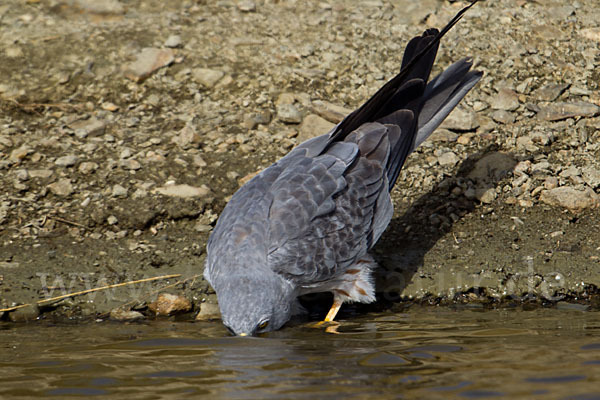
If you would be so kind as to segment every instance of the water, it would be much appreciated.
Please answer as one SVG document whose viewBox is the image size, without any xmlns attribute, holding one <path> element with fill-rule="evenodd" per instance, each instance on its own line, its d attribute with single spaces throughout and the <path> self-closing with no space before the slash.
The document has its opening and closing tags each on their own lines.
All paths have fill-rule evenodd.
<svg viewBox="0 0 600 400">
<path fill-rule="evenodd" d="M 0 325 L 0 398 L 64 398 L 103 397 L 135 399 L 188 398 L 276 399 L 367 398 L 445 399 L 452 398 L 600 399 L 600 313 L 553 309 L 521 310 L 471 310 L 414 306 L 402 313 L 367 314 L 343 321 L 334 334 L 303 324 L 258 338 L 230 338 L 220 324 L 161 321 L 131 324 L 104 322 L 67 325 L 46 323 Z"/>
</svg>

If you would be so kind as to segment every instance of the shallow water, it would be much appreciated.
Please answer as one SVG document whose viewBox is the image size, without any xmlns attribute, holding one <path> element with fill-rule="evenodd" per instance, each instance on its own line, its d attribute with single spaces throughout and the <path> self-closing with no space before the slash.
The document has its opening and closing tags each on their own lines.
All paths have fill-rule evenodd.
<svg viewBox="0 0 600 400">
<path fill-rule="evenodd" d="M 109 321 L 71 325 L 46 323 L 0 325 L 0 398 L 57 397 L 105 397 L 134 399 L 197 398 L 201 397 L 242 399 L 343 397 L 348 398 L 415 398 L 438 399 L 457 398 L 600 399 L 600 313 L 553 309 L 521 310 L 457 310 L 448 308 L 412 307 L 406 312 L 369 314 L 342 321 L 335 335 L 306 325 L 299 325 L 258 338 L 230 338 L 220 324 L 159 321 L 131 324 L 114 323 Z"/>
</svg>

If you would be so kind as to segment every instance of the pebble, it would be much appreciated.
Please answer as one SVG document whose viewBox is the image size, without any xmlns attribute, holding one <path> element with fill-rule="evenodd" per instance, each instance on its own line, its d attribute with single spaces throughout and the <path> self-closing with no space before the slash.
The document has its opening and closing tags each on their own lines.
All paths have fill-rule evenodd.
<svg viewBox="0 0 600 400">
<path fill-rule="evenodd" d="M 587 185 L 594 189 L 600 188 L 600 170 L 597 168 L 591 166 L 587 166 L 582 169 L 582 173 L 583 179 Z"/>
<path fill-rule="evenodd" d="M 124 67 L 125 72 L 124 73 L 127 78 L 135 82 L 140 83 L 146 79 L 159 69 L 168 66 L 175 60 L 173 51 L 169 49 L 145 48 L 136 56 L 136 60 Z"/>
<path fill-rule="evenodd" d="M 34 321 L 39 317 L 40 313 L 39 307 L 35 303 L 18 309 L 10 312 L 8 312 L 8 319 L 13 322 L 23 322 Z"/>
<path fill-rule="evenodd" d="M 71 183 L 70 179 L 64 178 L 58 181 L 48 185 L 48 189 L 53 193 L 58 196 L 62 196 L 63 197 L 71 195 L 74 191 L 73 185 Z"/>
<path fill-rule="evenodd" d="M 166 196 L 173 197 L 187 198 L 200 197 L 205 197 L 211 194 L 211 190 L 204 185 L 200 187 L 195 187 L 185 184 L 173 185 L 167 185 L 160 187 L 154 189 L 153 192 L 161 194 Z"/>
<path fill-rule="evenodd" d="M 600 114 L 600 107 L 592 103 L 581 101 L 569 103 L 561 102 L 552 103 L 546 106 L 540 106 L 540 110 L 538 114 L 538 117 L 546 121 L 557 121 L 574 117 L 593 117 Z"/>
<path fill-rule="evenodd" d="M 105 130 L 106 126 L 105 122 L 94 117 L 82 120 L 77 120 L 69 124 L 68 126 L 75 131 L 79 131 L 80 130 L 85 133 L 84 137 L 89 136 L 99 136 L 103 134 Z M 81 136 L 84 134 L 80 134 L 77 136 Z"/>
<path fill-rule="evenodd" d="M 569 88 L 570 84 L 566 83 L 561 83 L 559 84 L 550 84 L 543 86 L 538 89 L 533 93 L 536 98 L 541 101 L 545 101 L 550 102 L 554 101 Z"/>
<path fill-rule="evenodd" d="M 83 174 L 89 174 L 93 172 L 98 169 L 99 165 L 97 163 L 93 162 L 83 162 L 78 166 L 78 171 Z"/>
<path fill-rule="evenodd" d="M 503 88 L 498 92 L 496 96 L 492 98 L 490 104 L 493 109 L 509 111 L 515 111 L 519 106 L 519 101 L 517 93 L 509 89 Z"/>
<path fill-rule="evenodd" d="M 468 175 L 469 179 L 475 180 L 479 182 L 497 182 L 507 175 L 508 173 L 514 169 L 517 163 L 510 155 L 499 152 L 494 152 L 484 156 L 476 162 L 473 168 Z"/>
<path fill-rule="evenodd" d="M 118 184 L 117 184 L 113 186 L 112 191 L 112 195 L 113 197 L 122 198 L 127 197 L 128 190 L 122 186 Z"/>
<path fill-rule="evenodd" d="M 438 159 L 439 164 L 444 167 L 452 167 L 456 165 L 460 159 L 459 158 L 454 152 L 446 152 L 439 156 Z"/>
<path fill-rule="evenodd" d="M 281 121 L 285 123 L 292 124 L 298 124 L 302 122 L 302 114 L 295 105 L 291 104 L 281 104 L 277 106 L 277 118 Z"/>
<path fill-rule="evenodd" d="M 254 1 L 250 0 L 239 0 L 237 4 L 237 8 L 241 11 L 246 12 L 255 12 L 256 10 L 256 4 Z"/>
<path fill-rule="evenodd" d="M 595 208 L 600 205 L 600 197 L 591 189 L 587 187 L 582 190 L 575 189 L 574 187 L 565 186 L 547 190 L 543 190 L 540 195 L 540 201 L 549 205 L 562 207 L 568 209 L 573 212 L 578 212 L 586 209 Z"/>
<path fill-rule="evenodd" d="M 187 299 L 185 297 L 167 293 L 160 293 L 158 296 L 156 301 L 149 304 L 148 306 L 149 310 L 156 314 L 156 315 L 165 316 L 191 311 L 192 307 L 191 302 Z"/>
<path fill-rule="evenodd" d="M 110 319 L 118 321 L 133 321 L 145 319 L 145 316 L 141 313 L 137 311 L 129 310 L 125 310 L 119 307 L 112 310 L 109 315 Z"/>
<path fill-rule="evenodd" d="M 206 321 L 217 320 L 221 319 L 221 315 L 220 310 L 218 304 L 210 302 L 205 302 L 200 305 L 200 311 L 196 316 L 195 320 L 200 321 Z"/>
<path fill-rule="evenodd" d="M 25 145 L 13 150 L 10 155 L 9 159 L 14 162 L 19 162 L 23 160 L 26 156 L 33 152 L 33 151 L 29 146 Z"/>
<path fill-rule="evenodd" d="M 72 166 L 76 164 L 78 160 L 78 157 L 74 155 L 69 155 L 65 156 L 61 156 L 55 160 L 55 165 L 66 167 L 68 167 Z"/>
<path fill-rule="evenodd" d="M 352 112 L 352 110 L 346 108 L 326 101 L 317 100 L 312 102 L 312 111 L 316 114 L 330 122 L 337 124 L 343 120 L 346 116 Z"/>
<path fill-rule="evenodd" d="M 193 80 L 207 88 L 211 88 L 215 86 L 223 77 L 225 75 L 223 71 L 218 70 L 203 68 L 197 68 L 192 71 L 192 76 Z"/>
<path fill-rule="evenodd" d="M 299 128 L 299 133 L 297 139 L 299 144 L 309 139 L 328 133 L 336 125 L 328 121 L 315 114 L 310 114 L 305 117 L 303 121 Z"/>
<path fill-rule="evenodd" d="M 492 119 L 496 122 L 504 124 L 510 124 L 514 122 L 515 118 L 514 114 L 508 111 L 504 110 L 496 110 L 492 112 L 491 111 L 490 115 Z"/>
<path fill-rule="evenodd" d="M 164 42 L 165 47 L 173 48 L 177 48 L 182 46 L 182 40 L 180 36 L 178 35 L 170 35 L 166 41 Z"/>
<path fill-rule="evenodd" d="M 477 129 L 480 125 L 477 118 L 477 114 L 471 111 L 466 110 L 465 108 L 459 105 L 452 111 L 440 126 L 442 128 L 454 131 L 462 132 L 463 131 L 471 131 Z"/>
</svg>

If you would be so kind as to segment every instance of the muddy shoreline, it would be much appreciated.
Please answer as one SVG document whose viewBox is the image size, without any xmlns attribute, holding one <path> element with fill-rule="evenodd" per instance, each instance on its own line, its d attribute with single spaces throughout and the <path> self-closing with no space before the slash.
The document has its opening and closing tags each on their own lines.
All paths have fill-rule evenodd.
<svg viewBox="0 0 600 400">
<path fill-rule="evenodd" d="M 255 172 L 269 165 L 311 134 L 323 133 L 396 73 L 405 41 L 429 27 L 441 27 L 465 3 L 433 0 L 381 2 L 216 1 L 137 2 L 66 0 L 43 2 L 10 0 L 0 7 L 0 282 L 1 320 L 109 318 L 113 310 L 137 311 L 145 319 L 156 314 L 147 308 L 161 292 L 175 293 L 191 303 L 183 318 L 191 318 L 204 309 L 209 318 L 217 298 L 202 277 L 206 239 L 230 195 Z M 382 267 L 378 273 L 378 305 L 349 307 L 349 313 L 411 304 L 467 304 L 474 307 L 537 306 L 599 308 L 600 266 L 600 68 L 600 12 L 593 0 L 583 0 L 574 5 L 502 0 L 482 3 L 473 8 L 442 43 L 436 68 L 470 55 L 485 77 L 447 122 L 408 160 L 393 194 L 396 215 L 374 252 Z M 83 291 L 88 293 L 50 301 L 44 300 Z"/>
</svg>

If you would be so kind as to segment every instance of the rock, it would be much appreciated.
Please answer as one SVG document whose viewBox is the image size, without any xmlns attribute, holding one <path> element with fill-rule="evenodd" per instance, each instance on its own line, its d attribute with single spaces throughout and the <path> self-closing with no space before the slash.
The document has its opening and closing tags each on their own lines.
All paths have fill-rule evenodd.
<svg viewBox="0 0 600 400">
<path fill-rule="evenodd" d="M 166 316 L 172 315 L 174 314 L 187 312 L 191 310 L 192 306 L 190 301 L 184 297 L 167 293 L 160 293 L 158 296 L 156 301 L 148 305 L 148 308 L 157 315 Z"/>
<path fill-rule="evenodd" d="M 28 155 L 34 151 L 29 147 L 30 146 L 25 145 L 13 150 L 8 158 L 12 161 L 16 163 L 21 161 Z"/>
<path fill-rule="evenodd" d="M 333 104 L 326 101 L 317 100 L 312 102 L 312 109 L 315 113 L 328 121 L 336 124 L 342 121 L 342 119 L 353 111 L 344 107 Z"/>
<path fill-rule="evenodd" d="M 592 166 L 586 166 L 581 170 L 583 179 L 587 185 L 594 189 L 600 188 L 600 170 Z"/>
<path fill-rule="evenodd" d="M 309 139 L 328 133 L 336 125 L 318 116 L 319 115 L 309 114 L 304 119 L 301 124 L 299 128 L 299 133 L 297 139 L 299 143 L 303 142 Z"/>
<path fill-rule="evenodd" d="M 9 320 L 13 322 L 21 322 L 34 321 L 39 317 L 40 313 L 39 307 L 35 304 L 31 304 L 13 311 L 9 312 L 8 315 Z"/>
<path fill-rule="evenodd" d="M 471 131 L 477 129 L 479 126 L 479 124 L 476 113 L 467 110 L 459 105 L 452 111 L 440 126 L 442 128 L 454 131 Z"/>
<path fill-rule="evenodd" d="M 582 37 L 599 42 L 600 42 L 600 27 L 595 27 L 591 28 L 586 28 L 578 30 L 578 32 Z"/>
<path fill-rule="evenodd" d="M 215 86 L 224 76 L 224 72 L 218 70 L 203 68 L 197 68 L 192 71 L 192 77 L 194 80 L 207 88 L 211 88 Z"/>
<path fill-rule="evenodd" d="M 101 108 L 106 111 L 115 112 L 119 110 L 119 106 L 118 106 L 111 102 L 104 102 L 101 104 Z"/>
<path fill-rule="evenodd" d="M 129 310 L 125 310 L 121 308 L 116 308 L 110 311 L 110 319 L 118 321 L 134 321 L 144 319 L 145 317 L 143 314 L 137 311 Z"/>
<path fill-rule="evenodd" d="M 593 117 L 600 114 L 600 107 L 592 103 L 582 101 L 569 103 L 563 102 L 558 102 L 550 104 L 547 106 L 540 106 L 540 110 L 537 117 L 547 121 L 555 121 L 575 117 Z"/>
<path fill-rule="evenodd" d="M 450 131 L 446 129 L 436 129 L 433 133 L 428 140 L 432 142 L 438 142 L 449 143 L 457 141 L 459 137 L 457 133 Z M 466 141 L 464 144 L 469 143 Z M 466 136 L 465 134 L 461 136 Z"/>
<path fill-rule="evenodd" d="M 74 190 L 69 178 L 65 178 L 58 181 L 48 185 L 49 190 L 53 193 L 58 196 L 68 196 L 72 194 Z"/>
<path fill-rule="evenodd" d="M 112 196 L 115 197 L 122 198 L 127 197 L 128 190 L 122 186 L 118 184 L 117 184 L 113 186 L 112 191 Z"/>
<path fill-rule="evenodd" d="M 476 162 L 472 170 L 468 175 L 469 178 L 481 182 L 497 182 L 507 175 L 510 170 L 511 172 L 517 163 L 512 157 L 506 154 L 498 152 L 494 152 L 486 155 Z"/>
<path fill-rule="evenodd" d="M 65 156 L 61 156 L 55 160 L 55 165 L 66 167 L 68 167 L 72 166 L 76 164 L 78 160 L 78 157 L 74 155 L 69 155 Z"/>
<path fill-rule="evenodd" d="M 282 104 L 277 106 L 277 118 L 281 121 L 285 123 L 292 124 L 298 124 L 302 122 L 302 115 L 295 105 L 291 104 Z"/>
<path fill-rule="evenodd" d="M 455 153 L 451 152 L 447 152 L 442 154 L 442 155 L 438 157 L 438 163 L 442 166 L 448 167 L 452 167 L 456 165 L 458 163 L 459 159 L 459 158 Z"/>
<path fill-rule="evenodd" d="M 124 14 L 125 10 L 122 4 L 117 0 L 75 0 L 75 3 L 78 7 L 87 12 L 96 14 L 109 15 L 111 14 L 115 15 L 119 15 Z"/>
<path fill-rule="evenodd" d="M 178 134 L 171 139 L 171 143 L 172 142 L 179 146 L 181 149 L 186 150 L 192 148 L 198 148 L 202 141 L 202 137 L 197 133 L 194 123 L 188 122 L 179 132 Z"/>
<path fill-rule="evenodd" d="M 174 54 L 172 50 L 168 49 L 144 48 L 137 56 L 135 61 L 125 66 L 125 75 L 127 78 L 139 83 L 143 81 L 159 69 L 170 65 L 174 60 Z"/>
<path fill-rule="evenodd" d="M 552 84 L 546 85 L 538 89 L 533 93 L 536 98 L 541 101 L 549 101 L 547 102 L 555 101 L 564 91 L 568 89 L 570 85 L 566 83 L 560 84 Z"/>
<path fill-rule="evenodd" d="M 481 202 L 485 204 L 487 204 L 491 203 L 496 199 L 497 195 L 495 188 L 491 187 L 492 188 L 479 188 L 475 189 L 475 197 Z"/>
<path fill-rule="evenodd" d="M 572 187 L 565 186 L 547 190 L 543 190 L 540 195 L 540 201 L 552 206 L 558 206 L 566 208 L 573 212 L 578 212 L 586 209 L 599 207 L 600 203 L 600 197 L 591 189 L 586 187 L 584 190 L 578 190 Z"/>
<path fill-rule="evenodd" d="M 89 174 L 95 171 L 99 166 L 97 163 L 93 162 L 83 162 L 78 166 L 78 171 L 83 174 Z"/>
<path fill-rule="evenodd" d="M 256 4 L 254 1 L 250 0 L 239 0 L 237 4 L 237 8 L 241 11 L 246 12 L 255 12 L 256 10 Z"/>
<path fill-rule="evenodd" d="M 53 175 L 53 171 L 49 169 L 40 169 L 38 170 L 29 170 L 28 172 L 30 177 L 33 178 L 39 178 L 46 179 L 52 176 Z"/>
<path fill-rule="evenodd" d="M 504 124 L 509 124 L 514 122 L 515 120 L 515 116 L 511 112 L 503 110 L 496 110 L 492 112 L 491 111 L 490 115 L 492 119 L 496 122 Z"/>
<path fill-rule="evenodd" d="M 99 136 L 103 134 L 107 125 L 102 121 L 94 117 L 85 120 L 78 120 L 68 125 L 72 129 L 77 132 L 82 132 L 86 135 L 80 134 L 77 137 L 82 138 L 88 136 Z"/>
<path fill-rule="evenodd" d="M 498 110 L 512 111 L 516 110 L 519 106 L 519 102 L 517 93 L 509 89 L 504 88 L 499 91 L 495 97 L 493 97 L 490 103 L 491 107 Z"/>
<path fill-rule="evenodd" d="M 182 38 L 178 35 L 170 35 L 166 41 L 164 42 L 165 47 L 174 48 L 181 47 L 182 43 Z"/>
<path fill-rule="evenodd" d="M 211 190 L 204 185 L 200 187 L 195 187 L 185 184 L 180 184 L 178 185 L 168 185 L 156 188 L 152 192 L 157 193 L 167 196 L 174 197 L 188 198 L 197 197 L 204 197 L 211 194 Z"/>
<path fill-rule="evenodd" d="M 128 170 L 133 170 L 135 171 L 141 169 L 141 163 L 134 159 L 124 159 L 126 160 L 121 160 L 120 159 L 119 164 L 123 169 Z"/>
<path fill-rule="evenodd" d="M 200 305 L 200 310 L 195 319 L 195 320 L 200 321 L 204 321 L 217 320 L 221 319 L 221 315 L 220 310 L 218 304 L 209 302 L 205 302 Z"/>
</svg>

